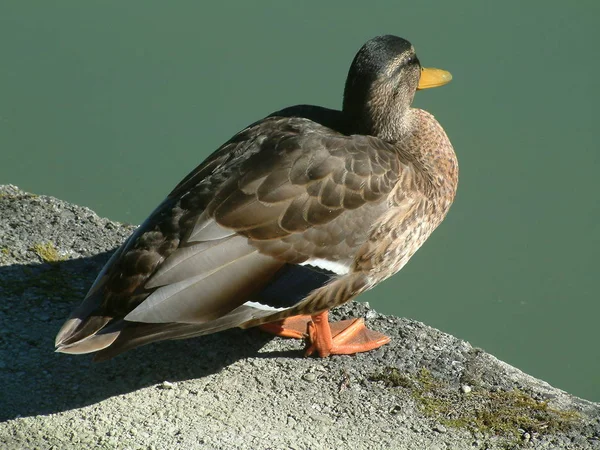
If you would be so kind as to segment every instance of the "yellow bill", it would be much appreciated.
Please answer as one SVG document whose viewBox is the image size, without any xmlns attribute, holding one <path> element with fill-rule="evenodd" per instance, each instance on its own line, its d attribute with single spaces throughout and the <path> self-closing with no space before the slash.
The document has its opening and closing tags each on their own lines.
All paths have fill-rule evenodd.
<svg viewBox="0 0 600 450">
<path fill-rule="evenodd" d="M 452 75 L 447 71 L 441 69 L 431 68 L 422 68 L 420 80 L 418 86 L 419 90 L 437 87 L 444 85 L 448 83 L 452 80 Z"/>
</svg>

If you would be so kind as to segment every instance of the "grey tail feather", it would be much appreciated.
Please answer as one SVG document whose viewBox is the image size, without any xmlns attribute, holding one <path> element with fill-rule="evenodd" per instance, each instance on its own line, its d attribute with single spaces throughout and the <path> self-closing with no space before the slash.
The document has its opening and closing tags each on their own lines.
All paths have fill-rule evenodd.
<svg viewBox="0 0 600 450">
<path fill-rule="evenodd" d="M 102 329 L 112 320 L 112 317 L 106 316 L 91 316 L 83 319 L 75 317 L 68 319 L 57 335 L 55 344 L 57 348 L 61 348 L 72 345 L 76 343 L 87 339 L 96 334 Z"/>
<path fill-rule="evenodd" d="M 183 339 L 210 333 L 220 330 L 207 329 L 206 325 L 198 324 L 170 323 L 150 323 L 126 322 L 118 337 L 108 347 L 101 349 L 95 354 L 93 361 L 98 362 L 110 359 L 128 350 L 157 341 L 171 339 Z"/>
<path fill-rule="evenodd" d="M 114 328 L 119 327 L 120 333 L 111 345 L 99 351 L 94 357 L 94 361 L 104 361 L 128 350 L 157 341 L 165 340 L 184 339 L 222 331 L 236 327 L 241 327 L 252 318 L 272 314 L 272 311 L 258 311 L 253 308 L 241 306 L 230 313 L 207 323 L 149 323 L 122 321 L 115 322 L 106 328 L 106 332 L 110 332 Z"/>
<path fill-rule="evenodd" d="M 57 347 L 56 351 L 61 353 L 74 354 L 82 354 L 96 352 L 108 347 L 116 340 L 120 333 L 120 329 L 113 329 L 109 326 L 99 332 L 88 337 L 70 344 L 62 344 Z"/>
<path fill-rule="evenodd" d="M 59 347 L 71 344 L 88 337 L 96 333 L 104 327 L 112 318 L 100 313 L 102 301 L 104 296 L 103 289 L 95 285 L 99 283 L 97 281 L 92 287 L 80 305 L 75 309 L 59 331 L 55 339 L 55 346 Z"/>
</svg>

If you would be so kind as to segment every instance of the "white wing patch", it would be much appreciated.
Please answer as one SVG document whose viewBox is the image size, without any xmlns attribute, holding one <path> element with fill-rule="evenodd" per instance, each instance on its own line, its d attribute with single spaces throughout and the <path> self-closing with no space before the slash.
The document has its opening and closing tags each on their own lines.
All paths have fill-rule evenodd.
<svg viewBox="0 0 600 450">
<path fill-rule="evenodd" d="M 290 308 L 287 307 L 275 307 L 251 301 L 247 301 L 242 305 L 265 311 L 271 311 L 276 312 L 285 310 Z"/>
<path fill-rule="evenodd" d="M 334 273 L 338 275 L 346 275 L 350 270 L 350 265 L 337 261 L 332 261 L 324 259 L 318 258 L 314 258 L 306 261 L 299 265 L 306 266 L 311 266 L 317 268 L 323 269 Z"/>
</svg>

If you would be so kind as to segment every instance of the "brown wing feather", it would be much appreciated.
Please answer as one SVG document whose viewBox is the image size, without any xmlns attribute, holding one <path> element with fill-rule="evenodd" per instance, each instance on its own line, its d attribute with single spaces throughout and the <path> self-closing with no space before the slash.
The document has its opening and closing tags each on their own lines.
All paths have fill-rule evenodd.
<svg viewBox="0 0 600 450">
<path fill-rule="evenodd" d="M 208 206 L 218 223 L 256 240 L 279 238 L 330 222 L 348 209 L 356 209 L 368 202 L 381 202 L 391 191 L 403 168 L 395 151 L 389 144 L 370 136 L 332 136 L 314 132 L 297 134 L 286 138 L 273 134 L 261 144 L 274 158 L 264 158 L 262 151 L 245 161 L 241 169 L 242 177 L 229 179 L 222 190 Z M 286 143 L 283 147 L 277 145 L 283 138 Z M 371 150 L 367 153 L 363 152 L 365 147 Z"/>
</svg>

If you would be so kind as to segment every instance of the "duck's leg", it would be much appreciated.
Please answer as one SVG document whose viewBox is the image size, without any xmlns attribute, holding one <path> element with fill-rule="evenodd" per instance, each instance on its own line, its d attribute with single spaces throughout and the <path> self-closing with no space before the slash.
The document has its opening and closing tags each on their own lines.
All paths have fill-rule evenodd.
<svg viewBox="0 0 600 450">
<path fill-rule="evenodd" d="M 297 315 L 275 322 L 268 323 L 260 325 L 259 328 L 268 333 L 278 336 L 288 338 L 304 339 L 308 337 L 308 323 L 312 321 L 312 317 L 309 315 Z"/>
<path fill-rule="evenodd" d="M 311 343 L 306 352 L 306 357 L 316 352 L 321 357 L 326 357 L 333 354 L 351 354 L 369 351 L 386 344 L 390 342 L 390 338 L 384 334 L 368 329 L 364 324 L 364 320 L 361 318 L 330 323 L 328 319 L 328 310 L 312 316 L 312 321 L 308 323 L 309 338 Z"/>
<path fill-rule="evenodd" d="M 294 316 L 281 321 L 260 325 L 261 329 L 272 334 L 283 337 L 303 339 L 308 337 L 309 343 L 306 353 L 306 357 L 316 352 L 321 357 L 326 357 L 332 354 L 352 354 L 372 350 L 390 342 L 390 338 L 380 333 L 367 329 L 363 319 L 353 319 L 329 323 L 328 318 L 328 310 L 319 314 L 311 316 L 305 315 Z"/>
</svg>

